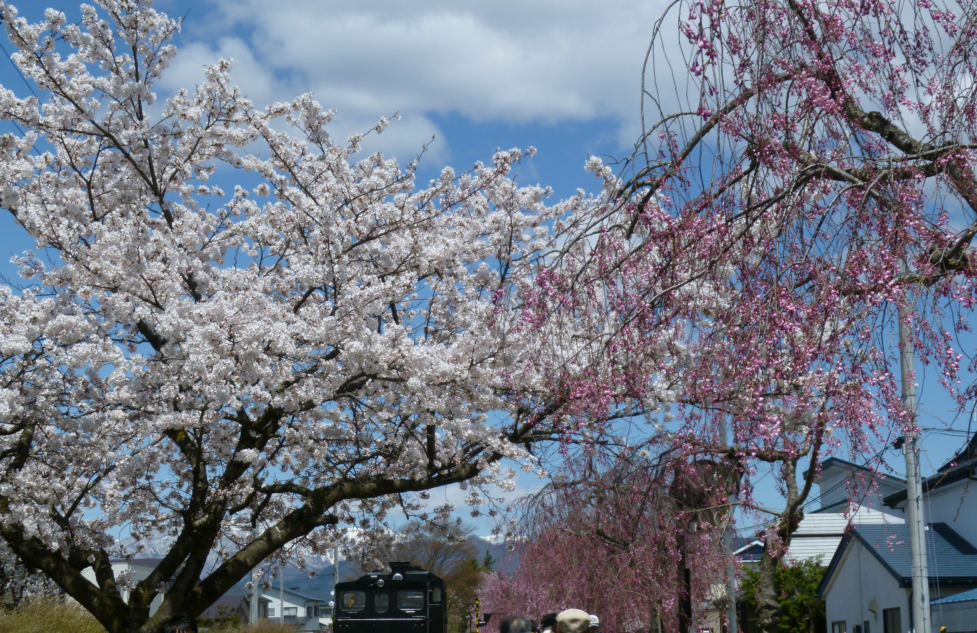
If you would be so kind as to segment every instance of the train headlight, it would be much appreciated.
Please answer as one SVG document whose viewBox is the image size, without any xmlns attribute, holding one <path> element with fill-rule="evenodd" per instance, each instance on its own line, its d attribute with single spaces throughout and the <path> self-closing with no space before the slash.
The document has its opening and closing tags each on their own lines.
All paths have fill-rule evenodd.
<svg viewBox="0 0 977 633">
<path fill-rule="evenodd" d="M 379 579 L 377 582 L 377 586 L 379 587 L 383 587 L 385 583 L 386 582 L 382 579 Z"/>
<path fill-rule="evenodd" d="M 403 580 L 403 576 L 399 573 L 395 573 L 392 578 L 393 580 L 398 581 Z"/>
</svg>

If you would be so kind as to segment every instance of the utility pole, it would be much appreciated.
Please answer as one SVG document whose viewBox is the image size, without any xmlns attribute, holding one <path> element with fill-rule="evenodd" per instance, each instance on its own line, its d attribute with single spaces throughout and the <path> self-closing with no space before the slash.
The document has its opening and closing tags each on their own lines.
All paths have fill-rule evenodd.
<svg viewBox="0 0 977 633">
<path fill-rule="evenodd" d="M 730 518 L 723 536 L 725 550 L 727 559 L 726 574 L 726 594 L 728 599 L 727 610 L 727 627 L 728 633 L 737 633 L 736 589 L 735 584 L 735 571 L 733 557 L 732 529 L 733 515 L 736 505 L 737 497 L 735 491 L 729 498 Z M 728 446 L 728 423 L 725 415 L 721 414 L 719 422 L 719 429 L 720 441 L 723 446 Z"/>
<path fill-rule="evenodd" d="M 338 546 L 334 546 L 334 590 L 333 588 L 334 596 L 334 600 L 336 600 L 338 605 L 338 595 L 335 594 L 335 589 L 339 582 L 340 577 L 339 558 L 339 550 Z"/>
<path fill-rule="evenodd" d="M 903 448 L 906 464 L 908 524 L 909 522 L 912 578 L 912 616 L 915 633 L 932 633 L 929 594 L 928 569 L 925 539 L 924 515 L 922 506 L 921 483 L 918 461 L 918 442 L 915 386 L 913 380 L 914 354 L 910 344 L 906 325 L 907 309 L 900 303 L 898 310 L 899 343 L 902 385 L 902 403 L 908 419 L 906 424 Z M 900 260 L 901 272 L 906 273 L 905 260 Z"/>
<path fill-rule="evenodd" d="M 281 561 L 279 563 L 279 579 L 280 583 L 279 600 L 279 620 L 280 624 L 284 625 L 284 600 L 283 596 L 284 590 L 284 567 Z"/>
<path fill-rule="evenodd" d="M 253 625 L 258 621 L 259 611 L 260 589 L 258 580 L 255 576 L 255 569 L 251 571 L 252 586 L 250 596 L 250 604 L 249 623 Z M 258 539 L 258 533 L 257 522 L 252 522 L 251 537 L 252 543 Z"/>
</svg>

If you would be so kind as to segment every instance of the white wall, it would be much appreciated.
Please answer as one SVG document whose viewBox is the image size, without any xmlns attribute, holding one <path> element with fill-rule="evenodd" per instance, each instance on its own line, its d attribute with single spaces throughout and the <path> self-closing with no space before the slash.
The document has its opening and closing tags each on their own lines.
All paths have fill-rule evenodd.
<svg viewBox="0 0 977 633">
<path fill-rule="evenodd" d="M 935 490 L 924 499 L 924 513 L 926 517 L 926 522 L 945 522 L 969 542 L 977 547 L 977 485 L 975 481 L 963 480 Z M 977 624 L 972 628 L 977 629 Z"/>
<path fill-rule="evenodd" d="M 297 619 L 288 619 L 284 622 L 298 623 L 300 626 L 300 630 L 318 630 L 320 627 L 319 618 L 307 618 L 306 613 L 306 606 L 307 602 L 304 598 L 294 595 L 286 589 L 284 592 L 284 606 L 287 608 L 296 608 Z M 279 589 L 274 587 L 263 592 L 263 598 L 270 600 L 268 607 L 274 609 L 274 616 L 269 616 L 269 621 L 275 623 L 280 622 L 279 618 L 282 614 L 282 604 L 279 598 Z"/>
<path fill-rule="evenodd" d="M 147 578 L 153 570 L 151 567 L 138 565 L 131 565 L 125 562 L 112 562 L 112 571 L 117 581 L 126 570 L 131 570 L 134 579 L 137 583 Z M 157 594 L 151 603 L 150 608 L 150 615 L 153 615 L 161 605 L 163 599 L 162 595 Z M 93 568 L 87 567 L 82 572 L 82 576 L 91 582 L 97 585 L 96 577 Z M 123 600 L 127 602 L 129 597 L 129 592 L 126 590 L 121 591 Z"/>
<path fill-rule="evenodd" d="M 847 626 L 847 633 L 852 633 L 854 624 L 870 623 L 870 633 L 883 633 L 882 609 L 900 608 L 902 631 L 909 630 L 909 590 L 898 586 L 897 582 L 875 557 L 873 553 L 869 551 L 857 540 L 852 540 L 839 567 L 835 572 L 833 580 L 825 592 L 827 628 L 830 633 L 832 622 L 844 620 Z M 877 602 L 877 610 L 875 615 L 867 609 L 873 599 Z"/>
<path fill-rule="evenodd" d="M 847 516 L 839 512 L 824 512 L 807 514 L 801 521 L 789 547 L 788 558 L 793 561 L 801 561 L 820 557 L 822 565 L 828 566 L 846 530 L 850 520 L 857 525 L 880 524 L 903 524 L 904 520 L 897 514 L 890 514 L 867 508 L 861 508 Z"/>
<path fill-rule="evenodd" d="M 931 605 L 931 615 L 934 631 L 939 631 L 941 626 L 947 626 L 947 633 L 969 632 L 977 630 L 977 600 L 942 605 Z"/>
</svg>

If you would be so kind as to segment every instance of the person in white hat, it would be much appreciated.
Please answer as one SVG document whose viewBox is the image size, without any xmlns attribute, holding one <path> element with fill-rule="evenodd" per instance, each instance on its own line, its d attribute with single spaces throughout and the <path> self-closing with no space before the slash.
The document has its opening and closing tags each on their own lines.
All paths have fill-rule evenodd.
<svg viewBox="0 0 977 633">
<path fill-rule="evenodd" d="M 557 619 L 557 626 L 560 633 L 588 633 L 588 629 L 590 622 L 590 615 L 583 611 L 578 609 L 568 609 L 558 614 Z"/>
<path fill-rule="evenodd" d="M 599 625 L 600 625 L 598 616 L 591 614 L 589 617 L 589 633 L 599 633 Z"/>
</svg>

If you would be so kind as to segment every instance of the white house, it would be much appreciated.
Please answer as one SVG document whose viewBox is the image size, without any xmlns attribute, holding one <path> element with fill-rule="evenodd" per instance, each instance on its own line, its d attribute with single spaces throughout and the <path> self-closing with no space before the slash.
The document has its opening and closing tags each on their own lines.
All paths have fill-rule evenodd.
<svg viewBox="0 0 977 633">
<path fill-rule="evenodd" d="M 881 511 L 887 520 L 873 525 L 857 522 L 847 531 L 835 550 L 819 589 L 819 595 L 826 603 L 828 633 L 874 633 L 902 633 L 912 629 L 911 602 L 911 575 L 908 527 L 904 524 L 906 493 L 904 484 L 900 489 L 886 493 Z M 931 605 L 934 631 L 945 625 L 948 633 L 977 631 L 977 596 L 966 597 L 977 584 L 977 495 L 969 494 L 969 481 L 977 475 L 977 435 L 965 449 L 923 482 L 925 520 L 927 524 L 926 539 Z"/>
<path fill-rule="evenodd" d="M 283 590 L 280 584 L 272 584 L 271 588 L 260 594 L 259 619 L 266 619 L 271 622 L 280 622 L 287 624 L 295 625 L 297 631 L 319 631 L 322 627 L 320 616 L 330 615 L 328 606 L 320 599 L 301 593 L 295 588 L 290 588 L 286 585 Z M 249 611 L 250 596 L 244 596 L 243 607 Z"/>
<path fill-rule="evenodd" d="M 923 480 L 922 485 L 925 502 L 923 506 L 926 522 L 945 522 L 971 543 L 977 543 L 977 495 L 971 490 L 975 485 L 972 480 L 977 479 L 977 434 L 974 434 L 967 447 L 938 469 L 934 475 Z M 885 504 L 894 511 L 904 513 L 907 496 L 905 486 L 903 488 L 885 497 Z"/>
<path fill-rule="evenodd" d="M 906 481 L 893 475 L 884 475 L 868 468 L 832 456 L 820 463 L 820 471 L 816 473 L 814 481 L 819 487 L 819 508 L 816 513 L 834 512 L 841 513 L 861 508 L 865 508 L 888 513 L 893 511 L 883 502 L 886 497 L 905 489 Z"/>
<path fill-rule="evenodd" d="M 786 558 L 790 561 L 801 561 L 819 558 L 823 566 L 828 564 L 851 525 L 900 525 L 904 523 L 904 518 L 868 507 L 862 507 L 845 514 L 839 511 L 813 512 L 805 515 L 792 537 Z"/>
<path fill-rule="evenodd" d="M 111 558 L 112 572 L 117 581 L 130 576 L 134 584 L 147 578 L 162 560 L 161 558 L 151 558 L 127 560 L 120 558 Z M 98 585 L 94 570 L 89 566 L 82 571 L 82 576 L 94 584 Z M 162 603 L 162 596 L 158 594 L 150 604 L 150 615 L 154 614 Z M 129 602 L 129 590 L 121 590 L 123 601 Z"/>
<path fill-rule="evenodd" d="M 297 631 L 318 631 L 331 623 L 331 609 L 324 600 L 307 595 L 287 586 L 281 592 L 279 584 L 273 584 L 272 588 L 259 594 L 259 619 L 295 625 Z M 236 615 L 242 623 L 248 623 L 250 615 L 250 594 L 243 585 L 236 585 L 200 615 L 200 619 L 211 619 Z M 129 575 L 135 583 L 148 577 L 162 559 L 158 558 L 135 559 L 129 560 L 113 558 L 111 562 L 114 576 L 119 580 Z M 150 605 L 150 615 L 154 614 L 162 602 L 162 595 L 157 595 Z M 83 576 L 92 582 L 96 582 L 94 570 L 89 567 L 82 571 Z M 122 599 L 128 601 L 129 591 L 122 590 Z"/>
<path fill-rule="evenodd" d="M 814 480 L 820 491 L 818 507 L 805 513 L 794 534 L 785 557 L 786 562 L 798 562 L 816 559 L 828 566 L 851 524 L 884 526 L 905 524 L 902 513 L 884 505 L 883 498 L 904 488 L 906 482 L 900 478 L 881 474 L 859 465 L 833 457 L 822 461 Z M 757 539 L 741 539 L 734 546 L 735 554 L 744 566 L 755 567 L 759 562 L 763 549 L 763 542 Z M 753 633 L 755 629 L 755 613 L 741 605 L 739 609 L 739 623 L 744 633 Z"/>
<path fill-rule="evenodd" d="M 912 628 L 911 613 L 912 583 L 908 525 L 889 525 L 856 526 L 847 533 L 835 554 L 817 592 L 826 603 L 827 621 L 830 633 L 902 633 Z M 977 549 L 947 524 L 940 522 L 928 525 L 926 534 L 931 600 L 940 601 L 977 587 Z M 932 608 L 934 632 L 944 624 L 937 608 Z M 970 614 L 972 626 L 977 620 L 977 611 Z M 972 631 L 977 625 L 962 629 L 947 630 Z"/>
<path fill-rule="evenodd" d="M 819 559 L 825 566 L 830 561 L 851 524 L 870 525 L 902 524 L 905 520 L 901 512 L 883 504 L 886 497 L 905 489 L 906 481 L 900 478 L 875 472 L 868 468 L 833 457 L 821 462 L 819 471 L 815 476 L 814 482 L 819 486 L 819 508 L 812 510 L 807 510 L 793 535 L 786 557 L 787 561 L 800 561 Z"/>
</svg>

